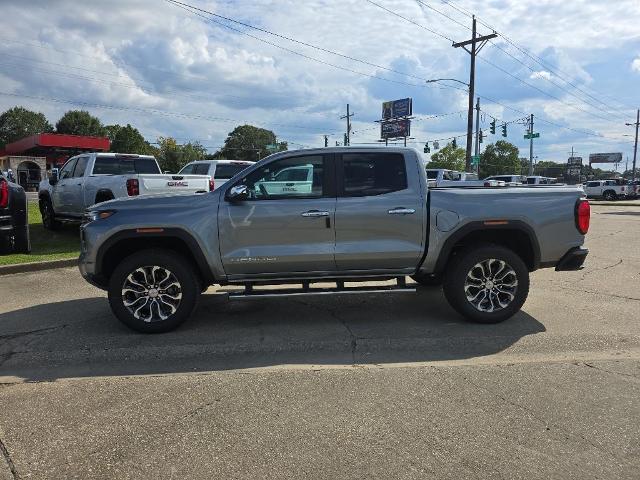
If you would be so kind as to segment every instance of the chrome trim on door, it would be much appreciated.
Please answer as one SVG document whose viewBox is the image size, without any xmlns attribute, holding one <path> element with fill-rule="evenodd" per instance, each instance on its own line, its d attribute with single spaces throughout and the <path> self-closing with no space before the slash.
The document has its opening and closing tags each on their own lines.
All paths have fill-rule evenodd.
<svg viewBox="0 0 640 480">
<path fill-rule="evenodd" d="M 331 214 L 327 211 L 310 210 L 301 214 L 304 217 L 327 217 Z"/>
<path fill-rule="evenodd" d="M 397 214 L 402 215 L 413 214 L 417 211 L 416 210 L 411 208 L 396 208 L 388 210 L 388 214 Z"/>
</svg>

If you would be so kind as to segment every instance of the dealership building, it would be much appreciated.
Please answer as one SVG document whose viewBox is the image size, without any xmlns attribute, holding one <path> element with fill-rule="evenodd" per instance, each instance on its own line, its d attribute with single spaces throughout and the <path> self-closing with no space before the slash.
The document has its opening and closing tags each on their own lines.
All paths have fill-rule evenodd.
<svg viewBox="0 0 640 480">
<path fill-rule="evenodd" d="M 108 138 L 104 137 L 84 136 L 48 133 L 36 134 L 5 145 L 4 149 L 0 149 L 0 169 L 4 171 L 12 170 L 17 182 L 28 191 L 37 191 L 39 182 L 49 174 L 52 168 L 58 168 L 64 164 L 68 158 L 83 152 L 104 152 L 109 150 L 110 142 Z"/>
</svg>

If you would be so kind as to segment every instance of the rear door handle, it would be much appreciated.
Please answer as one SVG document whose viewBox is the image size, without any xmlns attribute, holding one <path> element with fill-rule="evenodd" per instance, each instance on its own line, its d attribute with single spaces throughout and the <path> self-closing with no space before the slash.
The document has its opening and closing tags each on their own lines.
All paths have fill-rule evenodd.
<svg viewBox="0 0 640 480">
<path fill-rule="evenodd" d="M 304 217 L 327 217 L 331 214 L 327 211 L 311 210 L 300 214 Z"/>
<path fill-rule="evenodd" d="M 411 208 L 396 208 L 388 210 L 388 214 L 404 215 L 413 214 L 417 211 L 416 210 Z"/>
</svg>

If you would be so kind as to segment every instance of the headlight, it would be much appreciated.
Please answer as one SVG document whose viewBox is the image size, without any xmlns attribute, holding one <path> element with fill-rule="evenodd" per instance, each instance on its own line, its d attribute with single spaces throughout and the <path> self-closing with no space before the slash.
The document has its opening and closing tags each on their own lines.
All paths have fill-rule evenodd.
<svg viewBox="0 0 640 480">
<path fill-rule="evenodd" d="M 99 210 L 91 210 L 93 211 L 88 211 L 85 216 L 86 221 L 88 222 L 92 222 L 100 219 L 104 219 L 110 217 L 116 212 L 112 210 L 107 210 L 103 211 Z"/>
</svg>

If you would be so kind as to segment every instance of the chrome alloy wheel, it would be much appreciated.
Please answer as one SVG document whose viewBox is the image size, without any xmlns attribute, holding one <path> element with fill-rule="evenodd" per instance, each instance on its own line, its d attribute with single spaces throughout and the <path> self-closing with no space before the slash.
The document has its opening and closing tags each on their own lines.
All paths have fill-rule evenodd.
<svg viewBox="0 0 640 480">
<path fill-rule="evenodd" d="M 518 284 L 516 273 L 512 267 L 503 260 L 493 259 L 485 259 L 472 267 L 469 271 L 465 280 L 464 289 L 467 300 L 478 310 L 482 312 L 495 312 L 504 309 L 514 300 Z"/>
<path fill-rule="evenodd" d="M 182 287 L 175 275 L 165 268 L 157 266 L 144 266 L 136 269 L 127 276 L 122 286 L 122 296 L 123 304 L 135 318 L 147 322 L 156 322 L 166 320 L 178 310 L 182 299 Z"/>
</svg>

